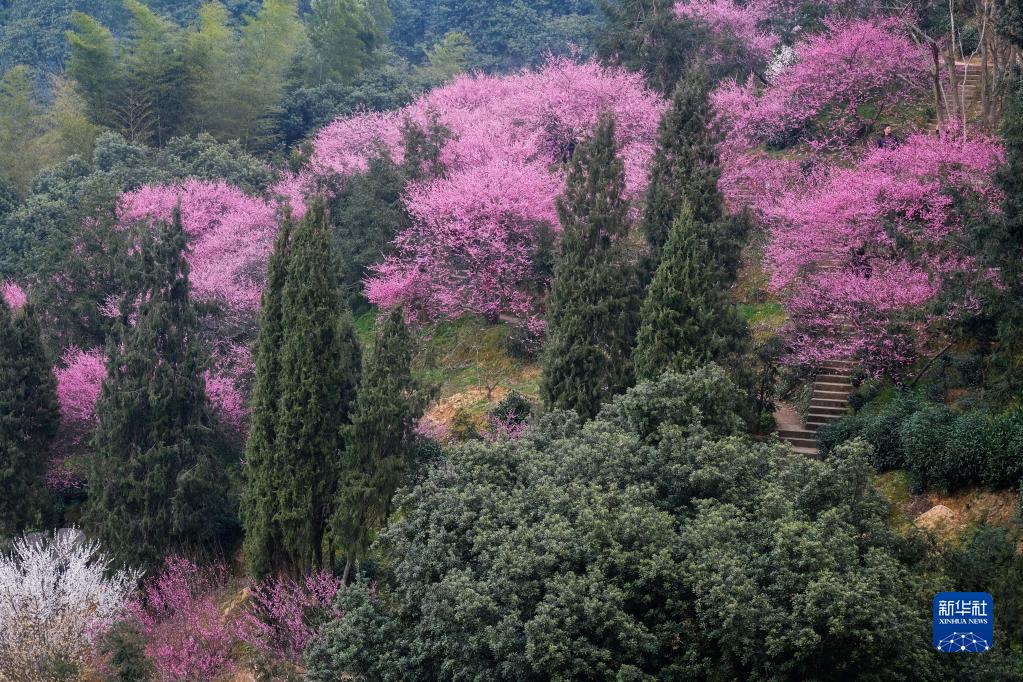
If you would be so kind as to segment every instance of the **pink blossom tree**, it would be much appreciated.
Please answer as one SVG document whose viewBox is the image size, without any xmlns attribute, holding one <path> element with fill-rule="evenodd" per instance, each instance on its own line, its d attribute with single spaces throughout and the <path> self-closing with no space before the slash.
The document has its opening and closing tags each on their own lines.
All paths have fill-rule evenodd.
<svg viewBox="0 0 1023 682">
<path fill-rule="evenodd" d="M 197 299 L 221 302 L 231 312 L 250 316 L 258 307 L 263 281 L 265 265 L 276 233 L 277 209 L 275 203 L 248 196 L 239 189 L 221 181 L 188 180 L 180 184 L 145 186 L 121 196 L 118 206 L 118 218 L 123 226 L 142 221 L 170 220 L 175 207 L 180 205 L 183 226 L 191 239 L 188 261 L 191 267 L 191 284 Z"/>
<path fill-rule="evenodd" d="M 749 148 L 764 143 L 777 146 L 789 145 L 797 141 L 815 149 L 839 149 L 861 137 L 871 123 L 926 94 L 929 72 L 926 52 L 901 31 L 895 19 L 828 20 L 825 32 L 813 35 L 794 45 L 794 63 L 780 71 L 770 84 L 760 91 L 753 82 L 742 85 L 733 80 L 722 85 L 713 96 L 714 108 L 731 144 Z"/>
<path fill-rule="evenodd" d="M 25 292 L 19 285 L 12 281 L 4 281 L 0 287 L 0 294 L 8 306 L 13 310 L 18 310 L 26 304 L 27 300 L 27 296 Z"/>
<path fill-rule="evenodd" d="M 1003 160 L 1003 150 L 994 140 L 985 138 L 964 139 L 961 134 L 914 135 L 896 149 L 873 149 L 853 166 L 838 162 L 805 179 L 805 183 L 782 195 L 768 213 L 771 240 L 766 253 L 771 272 L 771 288 L 785 299 L 793 325 L 790 336 L 796 360 L 813 365 L 832 359 L 855 357 L 876 371 L 895 371 L 913 360 L 925 333 L 940 317 L 953 317 L 978 306 L 969 285 L 989 276 L 962 250 L 965 203 L 953 197 L 967 197 L 985 210 L 994 211 L 1000 198 L 991 178 Z M 927 309 L 941 296 L 945 313 Z"/>
<path fill-rule="evenodd" d="M 457 77 L 452 83 L 426 94 L 400 112 L 361 115 L 338 120 L 324 128 L 316 138 L 309 168 L 301 177 L 288 179 L 279 190 L 282 195 L 294 195 L 297 187 L 314 188 L 364 169 L 368 157 L 383 145 L 397 162 L 402 160 L 401 127 L 406 120 L 425 128 L 436 122 L 452 133 L 442 148 L 443 177 L 421 181 L 408 188 L 404 203 L 415 224 L 396 238 L 394 256 L 379 264 L 367 284 L 367 298 L 384 307 L 407 303 L 411 315 L 427 318 L 453 317 L 469 311 L 495 317 L 506 312 L 523 318 L 536 306 L 536 295 L 546 287 L 546 275 L 536 255 L 557 229 L 553 201 L 563 186 L 562 167 L 577 142 L 587 135 L 604 109 L 615 112 L 619 122 L 618 133 L 631 196 L 642 194 L 664 102 L 644 85 L 639 74 L 553 58 L 541 70 L 504 77 L 481 75 Z"/>
<path fill-rule="evenodd" d="M 741 4 L 727 0 L 692 0 L 675 4 L 675 12 L 677 16 L 690 19 L 705 25 L 713 39 L 709 45 L 710 53 L 707 57 L 710 63 L 732 65 L 746 71 L 762 71 L 770 61 L 780 39 L 765 26 L 772 15 L 773 3 L 757 1 Z"/>
<path fill-rule="evenodd" d="M 250 601 L 242 617 L 242 635 L 245 641 L 261 652 L 275 659 L 297 664 L 306 646 L 313 637 L 318 621 L 342 615 L 333 608 L 334 599 L 341 586 L 341 580 L 329 572 L 323 571 L 306 577 L 302 582 L 289 577 L 273 578 L 252 587 Z"/>
<path fill-rule="evenodd" d="M 131 606 L 146 642 L 145 653 L 153 662 L 161 681 L 211 680 L 234 671 L 237 667 L 231 653 L 240 640 L 238 624 L 233 620 L 222 616 L 218 602 L 225 590 L 226 572 L 223 567 L 203 568 L 184 558 L 167 557 L 162 573 L 146 582 L 142 599 Z"/>
</svg>

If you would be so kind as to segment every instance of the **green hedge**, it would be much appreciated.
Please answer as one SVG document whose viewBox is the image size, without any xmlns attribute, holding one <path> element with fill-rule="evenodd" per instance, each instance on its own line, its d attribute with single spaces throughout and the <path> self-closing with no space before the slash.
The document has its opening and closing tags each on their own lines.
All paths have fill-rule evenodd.
<svg viewBox="0 0 1023 682">
<path fill-rule="evenodd" d="M 910 394 L 903 394 L 890 401 L 879 413 L 853 415 L 821 429 L 818 434 L 818 445 L 825 456 L 840 444 L 857 437 L 862 438 L 873 446 L 872 463 L 879 471 L 902 469 L 909 471 L 920 486 L 953 489 L 979 484 L 998 489 L 1018 487 L 1023 479 L 1023 409 L 992 417 L 980 412 L 959 413 L 944 405 L 927 403 Z"/>
</svg>

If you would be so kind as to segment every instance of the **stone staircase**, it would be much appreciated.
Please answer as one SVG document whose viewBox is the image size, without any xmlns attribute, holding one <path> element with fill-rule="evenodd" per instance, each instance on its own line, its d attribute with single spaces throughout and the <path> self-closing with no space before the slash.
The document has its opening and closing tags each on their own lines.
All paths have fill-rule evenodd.
<svg viewBox="0 0 1023 682">
<path fill-rule="evenodd" d="M 781 439 L 790 443 L 797 453 L 815 457 L 819 456 L 817 441 L 817 432 L 820 427 L 838 420 L 848 413 L 848 398 L 852 391 L 852 375 L 854 367 L 853 360 L 839 359 L 824 363 L 815 377 L 809 408 L 804 424 L 800 427 L 790 424 L 784 424 L 777 432 Z M 842 266 L 838 259 L 822 252 L 816 267 L 823 272 L 837 272 Z M 835 328 L 836 333 L 843 334 L 853 331 L 851 324 L 843 319 Z"/>
<path fill-rule="evenodd" d="M 960 61 L 956 63 L 956 78 L 957 86 L 955 95 L 964 106 L 968 119 L 978 116 L 981 105 L 981 94 L 982 82 L 981 65 L 979 59 L 968 62 Z M 954 96 L 948 90 L 948 84 L 947 73 L 942 79 L 942 84 L 949 99 L 949 105 L 955 112 L 957 105 L 950 99 Z M 931 132 L 937 131 L 938 123 L 936 119 L 931 121 L 927 128 Z"/>
<path fill-rule="evenodd" d="M 839 420 L 848 413 L 848 400 L 852 390 L 852 374 L 854 366 L 850 360 L 834 360 L 824 364 L 814 381 L 810 404 L 803 428 L 788 427 L 779 429 L 778 434 L 781 439 L 790 443 L 796 452 L 810 456 L 820 456 L 817 444 L 817 432 L 820 427 Z"/>
</svg>

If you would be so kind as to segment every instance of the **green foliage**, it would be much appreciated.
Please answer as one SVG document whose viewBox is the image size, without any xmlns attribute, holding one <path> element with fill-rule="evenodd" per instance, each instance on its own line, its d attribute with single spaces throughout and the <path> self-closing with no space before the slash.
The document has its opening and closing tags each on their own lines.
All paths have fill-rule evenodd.
<svg viewBox="0 0 1023 682">
<path fill-rule="evenodd" d="M 596 20 L 593 0 L 522 0 L 510 3 L 499 0 L 435 0 L 429 3 L 418 0 L 391 0 L 390 5 L 396 21 L 391 36 L 396 47 L 408 60 L 417 61 L 425 57 L 432 64 L 432 52 L 447 42 L 448 36 L 457 33 L 464 34 L 475 48 L 467 57 L 466 66 L 471 70 L 500 71 L 507 72 L 543 62 L 549 53 L 564 54 L 570 45 L 588 46 L 590 32 Z"/>
<path fill-rule="evenodd" d="M 241 517 L 245 531 L 244 552 L 249 574 L 259 578 L 265 576 L 286 563 L 279 542 L 280 533 L 276 525 L 278 476 L 282 474 L 277 458 L 276 432 L 281 378 L 280 355 L 284 336 L 283 315 L 283 292 L 287 276 L 291 237 L 294 227 L 289 216 L 281 224 L 267 268 L 267 280 L 261 299 L 258 336 L 254 353 L 256 380 L 250 402 L 251 413 L 249 432 L 245 453 L 246 482 L 241 499 Z"/>
<path fill-rule="evenodd" d="M 489 412 L 489 416 L 502 422 L 514 421 L 514 423 L 521 424 L 527 422 L 534 408 L 530 400 L 517 391 L 513 390 Z"/>
<path fill-rule="evenodd" d="M 711 113 L 708 98 L 710 86 L 709 77 L 704 67 L 698 64 L 689 68 L 675 89 L 671 106 L 664 114 L 660 123 L 658 145 L 650 171 L 650 180 L 641 227 L 650 252 L 648 268 L 651 274 L 656 268 L 673 224 L 685 202 L 690 206 L 697 232 L 707 238 L 710 255 L 719 268 L 722 285 L 728 289 L 735 283 L 741 266 L 741 254 L 749 229 L 747 218 L 727 216 L 718 183 L 721 168 L 710 126 Z"/>
<path fill-rule="evenodd" d="M 899 395 L 875 413 L 850 416 L 820 429 L 817 440 L 822 453 L 828 455 L 837 445 L 860 436 L 872 446 L 871 462 L 878 470 L 907 469 L 919 485 L 956 489 L 971 485 L 983 484 L 993 489 L 1016 488 L 1023 477 L 1023 412 L 1018 409 L 992 416 L 979 412 L 958 413 L 943 405 L 928 404 L 909 393 Z"/>
<path fill-rule="evenodd" d="M 274 176 L 269 166 L 245 153 L 237 143 L 219 144 L 208 136 L 172 139 L 165 148 L 159 150 L 133 145 L 113 132 L 98 136 L 90 163 L 75 157 L 39 172 L 26 199 L 0 218 L 0 278 L 33 282 L 34 297 L 48 312 L 44 324 L 55 346 L 61 349 L 73 344 L 83 347 L 102 346 L 112 324 L 97 308 L 110 296 L 119 296 L 127 289 L 124 254 L 128 235 L 113 223 L 113 211 L 118 195 L 144 184 L 159 184 L 179 181 L 189 177 L 224 180 L 253 193 L 263 191 Z"/>
<path fill-rule="evenodd" d="M 1023 558 L 1017 552 L 1015 539 L 1008 528 L 983 524 L 974 529 L 968 539 L 960 549 L 949 548 L 947 562 L 949 578 L 953 581 L 949 588 L 961 591 L 983 591 L 991 593 L 997 605 L 996 641 L 1020 645 L 1023 631 Z"/>
<path fill-rule="evenodd" d="M 699 49 L 707 42 L 706 32 L 692 23 L 680 21 L 674 12 L 675 0 L 599 0 L 598 3 L 606 18 L 594 41 L 596 49 L 602 59 L 645 74 L 651 87 L 667 96 L 672 93 Z"/>
<path fill-rule="evenodd" d="M 133 566 L 155 567 L 170 551 L 226 549 L 235 521 L 224 468 L 213 437 L 213 421 L 203 378 L 204 361 L 196 338 L 197 318 L 189 296 L 188 264 L 183 255 L 186 239 L 177 211 L 171 224 L 139 235 L 138 287 L 122 298 L 118 332 L 108 343 L 108 372 L 97 407 L 98 425 L 93 438 L 94 455 L 90 464 L 87 521 L 110 551 Z"/>
<path fill-rule="evenodd" d="M 384 561 L 373 585 L 365 578 L 339 594 L 338 607 L 345 615 L 327 626 L 306 652 L 307 677 L 314 682 L 337 679 L 342 673 L 380 680 L 484 679 L 854 679 L 878 675 L 894 680 L 941 679 L 931 654 L 918 644 L 929 635 L 923 605 L 930 599 L 894 551 L 899 542 L 886 525 L 887 505 L 872 486 L 862 444 L 845 446 L 825 463 L 794 457 L 781 444 L 759 443 L 742 436 L 715 439 L 696 423 L 679 426 L 652 424 L 647 429 L 664 435 L 659 445 L 645 445 L 639 434 L 600 417 L 581 427 L 572 413 L 549 413 L 519 440 L 464 444 L 414 488 L 399 494 L 400 516 L 381 534 L 377 547 Z M 643 385 L 632 397 L 671 395 L 671 388 Z M 659 398 L 635 411 L 657 415 Z M 691 396 L 692 403 L 713 403 L 712 398 Z"/>
<path fill-rule="evenodd" d="M 29 528 L 42 526 L 46 497 L 43 480 L 49 456 L 49 446 L 59 425 L 59 413 L 55 389 L 55 380 L 41 342 L 39 326 L 32 306 L 28 305 L 17 311 L 12 311 L 0 296 L 0 536 L 12 536 Z"/>
<path fill-rule="evenodd" d="M 1019 48 L 1023 48 L 1023 2 L 1019 0 L 1001 0 L 997 4 L 997 10 L 998 30 Z"/>
<path fill-rule="evenodd" d="M 657 444 L 664 435 L 660 429 L 668 427 L 685 429 L 696 423 L 713 437 L 726 437 L 744 432 L 744 424 L 739 415 L 744 397 L 721 368 L 713 363 L 684 373 L 666 372 L 654 381 L 641 382 L 623 395 L 615 398 L 600 411 L 599 419 L 638 435 L 644 443 Z"/>
<path fill-rule="evenodd" d="M 384 43 L 386 34 L 392 21 L 387 3 L 382 0 L 314 0 L 311 3 L 312 13 L 308 20 L 309 41 L 313 49 L 310 65 L 316 82 L 327 80 L 349 82 L 369 65 L 375 57 L 375 51 Z"/>
<path fill-rule="evenodd" d="M 648 289 L 641 311 L 641 321 L 635 354 L 636 373 L 639 379 L 651 379 L 668 369 L 680 371 L 733 355 L 741 349 L 747 335 L 747 327 L 739 314 L 729 291 L 722 286 L 709 249 L 696 225 L 688 202 L 684 202 L 680 212 L 672 225 L 659 267 Z"/>
<path fill-rule="evenodd" d="M 277 507 L 273 518 L 278 527 L 280 549 L 290 569 L 298 575 L 323 567 L 323 540 L 332 512 L 338 481 L 339 455 L 343 448 L 342 427 L 350 422 L 361 370 L 361 355 L 351 316 L 344 305 L 336 277 L 337 267 L 330 245 L 331 236 L 322 199 L 314 202 L 292 236 L 287 257 L 287 270 L 282 295 L 279 393 L 274 435 L 274 452 Z"/>
<path fill-rule="evenodd" d="M 350 424 L 344 428 L 345 447 L 333 526 L 335 536 L 349 560 L 363 559 L 368 549 L 372 531 L 386 524 L 391 511 L 391 498 L 410 473 L 416 452 L 415 428 L 429 396 L 412 376 L 413 342 L 405 322 L 403 308 L 395 307 L 378 328 L 374 349 L 367 363 Z"/>
<path fill-rule="evenodd" d="M 154 664 L 144 655 L 146 642 L 143 636 L 131 622 L 126 620 L 117 624 L 104 636 L 100 646 L 101 652 L 110 659 L 108 665 L 112 673 L 111 681 L 119 682 L 148 682 L 155 678 Z"/>
<path fill-rule="evenodd" d="M 594 417 L 603 402 L 631 386 L 633 375 L 631 352 L 638 323 L 638 295 L 635 269 L 626 248 L 629 230 L 628 203 L 624 196 L 624 168 L 617 154 L 614 118 L 606 114 L 601 119 L 591 139 L 576 149 L 563 196 L 558 198 L 557 209 L 562 228 L 560 250 L 555 263 L 548 318 L 548 338 L 544 353 L 541 391 L 547 407 L 576 410 L 584 418 Z"/>
</svg>

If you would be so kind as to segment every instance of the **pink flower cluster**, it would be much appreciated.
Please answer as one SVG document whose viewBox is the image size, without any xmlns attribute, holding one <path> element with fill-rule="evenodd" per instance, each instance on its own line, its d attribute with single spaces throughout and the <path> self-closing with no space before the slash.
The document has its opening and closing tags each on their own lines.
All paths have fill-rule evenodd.
<svg viewBox="0 0 1023 682">
<path fill-rule="evenodd" d="M 143 598 L 130 605 L 130 612 L 146 641 L 145 652 L 155 665 L 159 678 L 167 681 L 216 679 L 237 670 L 236 655 L 240 644 L 244 644 L 277 660 L 297 664 L 306 645 L 314 635 L 317 621 L 321 618 L 339 616 L 332 606 L 341 581 L 328 572 L 313 574 L 299 582 L 288 578 L 275 578 L 249 587 L 249 599 L 240 607 L 223 609 L 220 604 L 230 596 L 226 570 L 223 566 L 201 567 L 187 559 L 172 556 L 167 558 L 161 573 L 145 584 Z"/>
<path fill-rule="evenodd" d="M 327 570 L 308 576 L 301 583 L 287 577 L 273 579 L 252 588 L 250 605 L 242 617 L 242 631 L 245 641 L 275 659 L 298 663 L 303 651 L 316 632 L 313 621 L 318 614 L 324 617 L 338 618 L 342 614 L 333 607 L 334 598 L 341 586 L 341 581 Z"/>
<path fill-rule="evenodd" d="M 18 310 L 26 304 L 27 300 L 27 296 L 25 292 L 19 285 L 12 281 L 4 281 L 0 287 L 0 294 L 8 306 L 13 310 Z"/>
<path fill-rule="evenodd" d="M 238 639 L 237 625 L 221 614 L 218 602 L 224 591 L 226 571 L 221 567 L 203 568 L 182 557 L 167 557 L 162 573 L 145 584 L 143 601 L 133 604 L 131 609 L 146 640 L 145 653 L 153 662 L 162 681 L 211 680 L 236 670 L 231 654 Z"/>
<path fill-rule="evenodd" d="M 730 146 L 751 147 L 762 143 L 789 144 L 795 136 L 813 149 L 843 148 L 863 133 L 868 122 L 864 108 L 869 107 L 873 118 L 889 114 L 919 97 L 925 90 L 929 73 L 926 52 L 902 32 L 896 20 L 875 18 L 859 20 L 827 22 L 827 31 L 810 36 L 795 46 L 795 62 L 783 70 L 760 92 L 753 82 L 742 85 L 735 81 L 727 82 L 713 94 L 713 103 L 719 122 L 727 134 Z"/>
<path fill-rule="evenodd" d="M 779 41 L 778 37 L 762 27 L 771 16 L 772 4 L 761 0 L 741 4 L 728 0 L 692 0 L 677 3 L 674 8 L 677 16 L 695 20 L 706 25 L 714 39 L 709 46 L 711 52 L 708 58 L 711 63 L 723 63 L 730 60 L 750 71 L 760 70 L 769 62 Z"/>
<path fill-rule="evenodd" d="M 229 310 L 250 314 L 258 308 L 266 261 L 272 248 L 277 226 L 277 208 L 274 203 L 248 196 L 239 189 L 221 181 L 192 180 L 175 185 L 145 186 L 121 196 L 118 207 L 118 218 L 124 226 L 140 221 L 170 220 L 175 206 L 180 205 L 183 227 L 192 239 L 188 258 L 191 268 L 191 284 L 196 297 L 203 300 L 221 301 Z"/>
<path fill-rule="evenodd" d="M 978 281 L 988 275 L 961 251 L 962 217 L 952 199 L 954 195 L 972 196 L 993 211 L 1001 199 L 991 177 L 1004 160 L 1003 150 L 995 140 L 986 138 L 965 139 L 959 134 L 913 135 L 896 149 L 874 149 L 852 166 L 838 164 L 823 169 L 779 197 L 776 204 L 766 209 L 772 239 L 765 253 L 771 270 L 771 288 L 784 297 L 796 327 L 793 346 L 800 361 L 811 363 L 855 355 L 885 369 L 912 361 L 914 348 L 894 331 L 900 324 L 922 330 L 927 320 L 922 310 L 944 292 L 944 284 L 952 275 L 961 281 Z M 977 303 L 966 301 L 964 310 Z"/>
<path fill-rule="evenodd" d="M 415 225 L 396 239 L 396 255 L 378 265 L 366 288 L 369 299 L 378 305 L 412 304 L 411 316 L 455 317 L 468 311 L 493 316 L 506 311 L 521 315 L 533 308 L 536 293 L 546 285 L 535 269 L 535 256 L 557 224 L 554 203 L 564 184 L 564 165 L 576 143 L 584 139 L 604 109 L 615 113 L 629 192 L 636 197 L 643 192 L 664 101 L 646 87 L 636 73 L 552 58 L 542 70 L 505 77 L 478 75 L 459 77 L 398 112 L 365 114 L 338 120 L 324 128 L 316 137 L 309 170 L 304 177 L 288 179 L 280 193 L 294 194 L 296 183 L 310 187 L 331 177 L 344 177 L 364 169 L 368 157 L 384 146 L 396 160 L 402 160 L 401 127 L 406 120 L 427 128 L 435 120 L 452 133 L 442 150 L 445 175 L 410 186 L 404 200 Z"/>
</svg>

